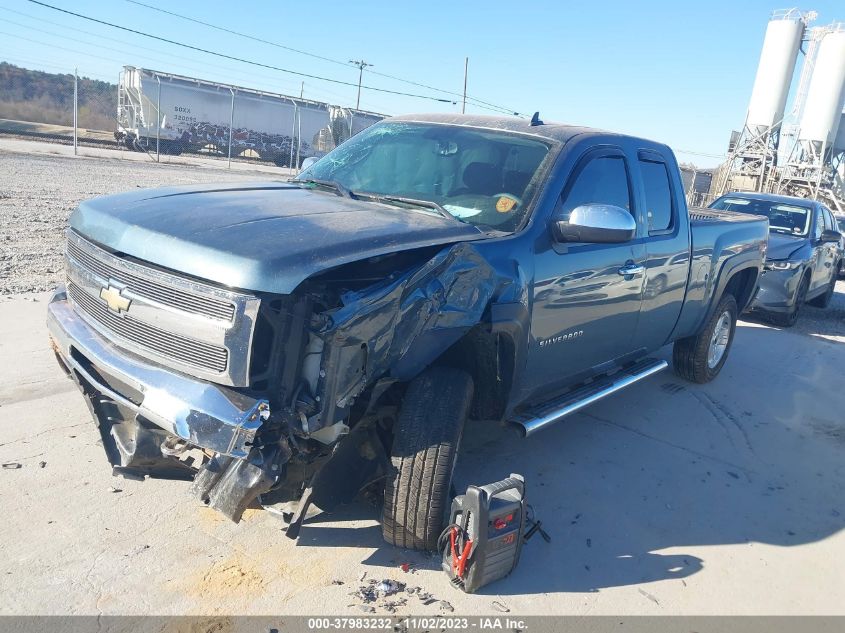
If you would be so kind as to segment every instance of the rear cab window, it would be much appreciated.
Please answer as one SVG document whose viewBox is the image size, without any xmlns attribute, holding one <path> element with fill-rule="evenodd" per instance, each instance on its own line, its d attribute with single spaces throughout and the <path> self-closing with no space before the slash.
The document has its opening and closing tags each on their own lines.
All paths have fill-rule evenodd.
<svg viewBox="0 0 845 633">
<path fill-rule="evenodd" d="M 650 154 L 640 156 L 639 164 L 643 185 L 643 189 L 646 205 L 646 222 L 649 235 L 660 235 L 671 231 L 674 226 L 675 206 L 672 191 L 669 172 L 665 163 Z"/>
</svg>

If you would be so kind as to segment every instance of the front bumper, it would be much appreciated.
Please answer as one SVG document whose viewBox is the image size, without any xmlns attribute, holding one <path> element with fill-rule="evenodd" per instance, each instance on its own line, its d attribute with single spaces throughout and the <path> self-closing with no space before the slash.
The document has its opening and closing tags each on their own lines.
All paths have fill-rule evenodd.
<svg viewBox="0 0 845 633">
<path fill-rule="evenodd" d="M 761 277 L 759 288 L 751 307 L 752 310 L 766 312 L 788 312 L 793 308 L 799 284 L 804 270 L 800 268 L 792 270 L 766 270 Z"/>
<path fill-rule="evenodd" d="M 95 332 L 74 310 L 67 298 L 64 288 L 59 287 L 48 305 L 47 325 L 59 360 L 88 397 L 109 399 L 145 422 L 150 422 L 166 432 L 176 436 L 195 446 L 240 459 L 246 459 L 258 429 L 269 415 L 269 403 L 265 400 L 248 397 L 231 389 L 179 374 L 128 354 Z M 94 413 L 101 431 L 109 427 L 110 421 L 94 407 Z"/>
</svg>

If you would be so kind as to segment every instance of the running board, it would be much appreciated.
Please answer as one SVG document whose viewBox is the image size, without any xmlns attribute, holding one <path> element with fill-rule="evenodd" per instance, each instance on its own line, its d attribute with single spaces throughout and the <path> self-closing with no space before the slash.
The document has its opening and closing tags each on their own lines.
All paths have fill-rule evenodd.
<svg viewBox="0 0 845 633">
<path fill-rule="evenodd" d="M 641 380 L 661 371 L 669 366 L 665 360 L 645 359 L 602 379 L 597 379 L 554 400 L 547 402 L 528 410 L 508 421 L 515 425 L 523 437 L 527 436 L 560 420 L 565 417 L 582 409 Z"/>
</svg>

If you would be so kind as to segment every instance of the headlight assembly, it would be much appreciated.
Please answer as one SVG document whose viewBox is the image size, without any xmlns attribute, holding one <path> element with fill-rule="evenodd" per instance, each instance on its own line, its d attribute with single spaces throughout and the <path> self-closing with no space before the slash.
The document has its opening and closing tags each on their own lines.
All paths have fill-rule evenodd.
<svg viewBox="0 0 845 633">
<path fill-rule="evenodd" d="M 801 265 L 801 261 L 781 260 L 767 260 L 764 265 L 764 270 L 775 270 L 779 271 L 790 270 L 795 270 Z"/>
</svg>

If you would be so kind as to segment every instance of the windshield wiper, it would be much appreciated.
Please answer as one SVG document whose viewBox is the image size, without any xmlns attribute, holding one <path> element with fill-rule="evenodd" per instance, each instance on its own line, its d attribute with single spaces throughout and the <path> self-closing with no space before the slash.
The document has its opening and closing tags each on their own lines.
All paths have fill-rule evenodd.
<svg viewBox="0 0 845 633">
<path fill-rule="evenodd" d="M 461 219 L 455 216 L 436 202 L 422 199 L 408 198 L 407 197 L 354 192 L 353 195 L 360 197 L 365 197 L 374 201 L 380 202 L 397 203 L 427 209 L 433 210 L 444 217 L 460 223 L 464 223 Z"/>
<path fill-rule="evenodd" d="M 326 180 L 309 178 L 310 179 L 293 179 L 289 182 L 297 183 L 310 184 L 321 186 L 335 190 L 340 196 L 350 199 L 355 198 L 350 190 L 339 182 L 332 180 Z"/>
</svg>

